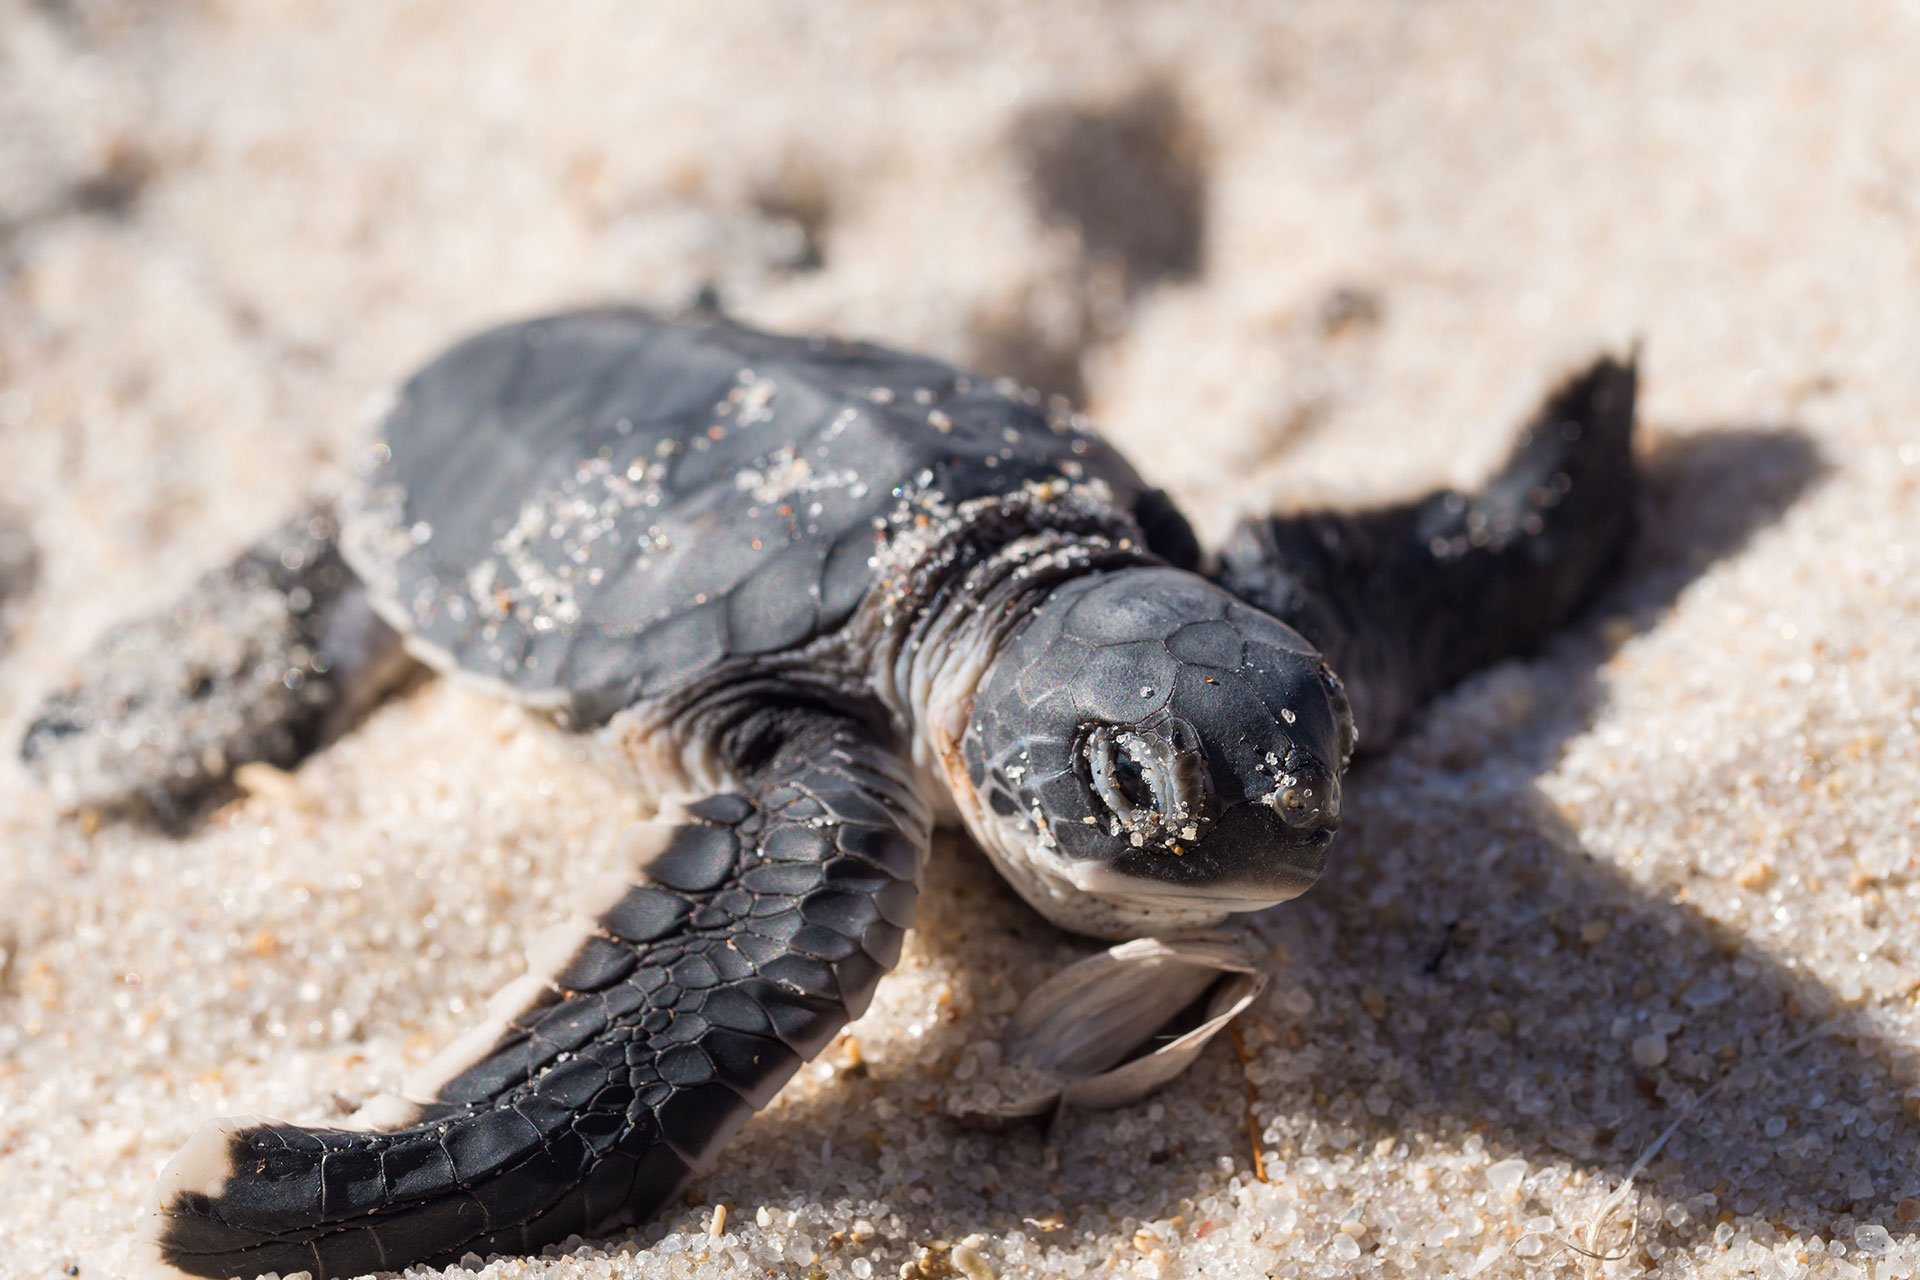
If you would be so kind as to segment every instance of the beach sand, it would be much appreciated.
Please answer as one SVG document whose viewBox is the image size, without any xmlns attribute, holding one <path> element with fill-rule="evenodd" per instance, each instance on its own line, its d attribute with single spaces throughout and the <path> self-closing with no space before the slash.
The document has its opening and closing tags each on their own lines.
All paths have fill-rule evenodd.
<svg viewBox="0 0 1920 1280">
<path fill-rule="evenodd" d="M 1124 4 L 605 3 L 0 0 L 0 732 L 8 745 L 103 627 L 164 602 L 308 496 L 338 489 L 354 464 L 364 407 L 447 341 L 490 321 L 591 301 L 683 306 L 707 286 L 746 321 L 872 337 L 1071 394 L 1217 538 L 1244 512 L 1378 499 L 1483 477 L 1550 381 L 1585 354 L 1642 343 L 1644 533 L 1621 580 L 1545 654 L 1482 674 L 1438 702 L 1399 747 L 1355 770 L 1333 867 L 1310 895 L 1249 922 L 1272 979 L 1256 1006 L 1175 1085 L 1133 1108 L 990 1130 L 950 1118 L 948 1102 L 988 1077 L 997 1033 L 1022 993 L 1088 945 L 1044 926 L 960 839 L 940 841 L 909 951 L 868 1015 L 747 1128 L 683 1201 L 633 1232 L 443 1274 L 506 1277 L 1514 1276 L 1910 1277 L 1920 1255 L 1920 93 L 1920 5 L 1749 3 Z M 464 1029 L 584 876 L 614 868 L 630 800 L 536 718 L 439 681 L 410 691 L 291 775 L 267 777 L 184 839 L 60 812 L 6 749 L 0 761 L 0 1277 L 122 1276 L 157 1168 L 205 1118 L 236 1112 L 335 1121 Z"/>
</svg>

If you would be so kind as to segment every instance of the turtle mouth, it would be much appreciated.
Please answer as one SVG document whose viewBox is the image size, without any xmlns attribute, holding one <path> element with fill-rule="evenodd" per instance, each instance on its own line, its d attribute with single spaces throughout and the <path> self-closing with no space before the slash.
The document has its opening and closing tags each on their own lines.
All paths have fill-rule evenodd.
<svg viewBox="0 0 1920 1280">
<path fill-rule="evenodd" d="M 1295 898 L 1312 886 L 1323 871 L 1335 832 L 1334 824 L 1321 820 L 1302 825 L 1264 798 L 1239 804 L 1225 812 L 1202 840 L 1192 845 L 1161 843 L 1128 849 L 1111 859 L 1091 860 L 1071 866 L 1066 873 L 1084 891 L 1105 896 L 1123 895 L 1134 900 L 1151 897 L 1173 903 L 1212 905 L 1223 911 L 1259 910 Z"/>
<path fill-rule="evenodd" d="M 1241 886 L 1218 884 L 1183 884 L 1131 874 L 1106 862 L 1073 868 L 1068 877 L 1082 891 L 1106 901 L 1208 910 L 1223 915 L 1264 910 L 1298 897 L 1311 883 L 1297 885 Z"/>
</svg>

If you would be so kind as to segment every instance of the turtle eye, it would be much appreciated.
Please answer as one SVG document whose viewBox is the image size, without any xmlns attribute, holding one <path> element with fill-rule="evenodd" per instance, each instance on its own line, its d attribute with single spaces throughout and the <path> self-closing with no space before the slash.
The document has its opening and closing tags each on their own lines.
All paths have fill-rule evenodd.
<svg viewBox="0 0 1920 1280">
<path fill-rule="evenodd" d="M 1149 746 L 1138 734 L 1100 726 L 1090 734 L 1084 751 L 1092 789 L 1109 811 L 1125 825 L 1133 826 L 1163 807 L 1159 801 L 1156 770 Z"/>
<path fill-rule="evenodd" d="M 1112 834 L 1125 836 L 1134 844 L 1163 839 L 1179 842 L 1196 840 L 1215 815 L 1198 737 L 1184 721 L 1170 717 L 1166 721 L 1143 727 L 1096 724 L 1085 727 L 1078 752 L 1077 772 L 1112 819 Z"/>
</svg>

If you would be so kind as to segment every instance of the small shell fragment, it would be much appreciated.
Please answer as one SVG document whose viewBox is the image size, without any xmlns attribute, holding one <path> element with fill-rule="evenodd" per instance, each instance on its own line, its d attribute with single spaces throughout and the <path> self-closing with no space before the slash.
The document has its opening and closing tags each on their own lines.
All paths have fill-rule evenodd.
<svg viewBox="0 0 1920 1280">
<path fill-rule="evenodd" d="M 1208 932 L 1127 941 L 1068 966 L 1031 993 L 1012 1017 L 1004 1035 L 1001 1064 L 990 1073 L 993 1088 L 949 1105 L 956 1113 L 998 1117 L 1038 1115 L 1062 1105 L 1099 1110 L 1131 1104 L 1185 1072 L 1208 1043 L 1263 991 L 1267 977 L 1239 936 Z M 1150 1052 L 1134 1056 L 1159 1028 L 1205 995 L 1206 1003 L 1201 1023 Z"/>
</svg>

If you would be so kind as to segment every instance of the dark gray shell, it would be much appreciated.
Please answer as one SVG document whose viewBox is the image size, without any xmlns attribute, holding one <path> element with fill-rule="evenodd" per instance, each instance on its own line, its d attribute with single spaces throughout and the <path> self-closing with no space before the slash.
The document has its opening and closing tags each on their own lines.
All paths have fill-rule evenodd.
<svg viewBox="0 0 1920 1280">
<path fill-rule="evenodd" d="M 634 702 L 683 688 L 724 661 L 795 650 L 843 628 L 875 579 L 874 554 L 901 505 L 935 494 L 953 504 L 1057 477 L 1104 481 L 1119 507 L 1164 530 L 1176 560 L 1191 542 L 1183 524 L 1110 447 L 1022 397 L 935 361 L 861 343 L 768 335 L 721 321 L 673 322 L 633 310 L 603 310 L 506 325 L 458 344 L 415 375 L 386 419 L 352 555 L 392 621 L 465 670 L 500 683 L 521 699 L 566 711 L 577 725 L 595 724 Z"/>
</svg>

